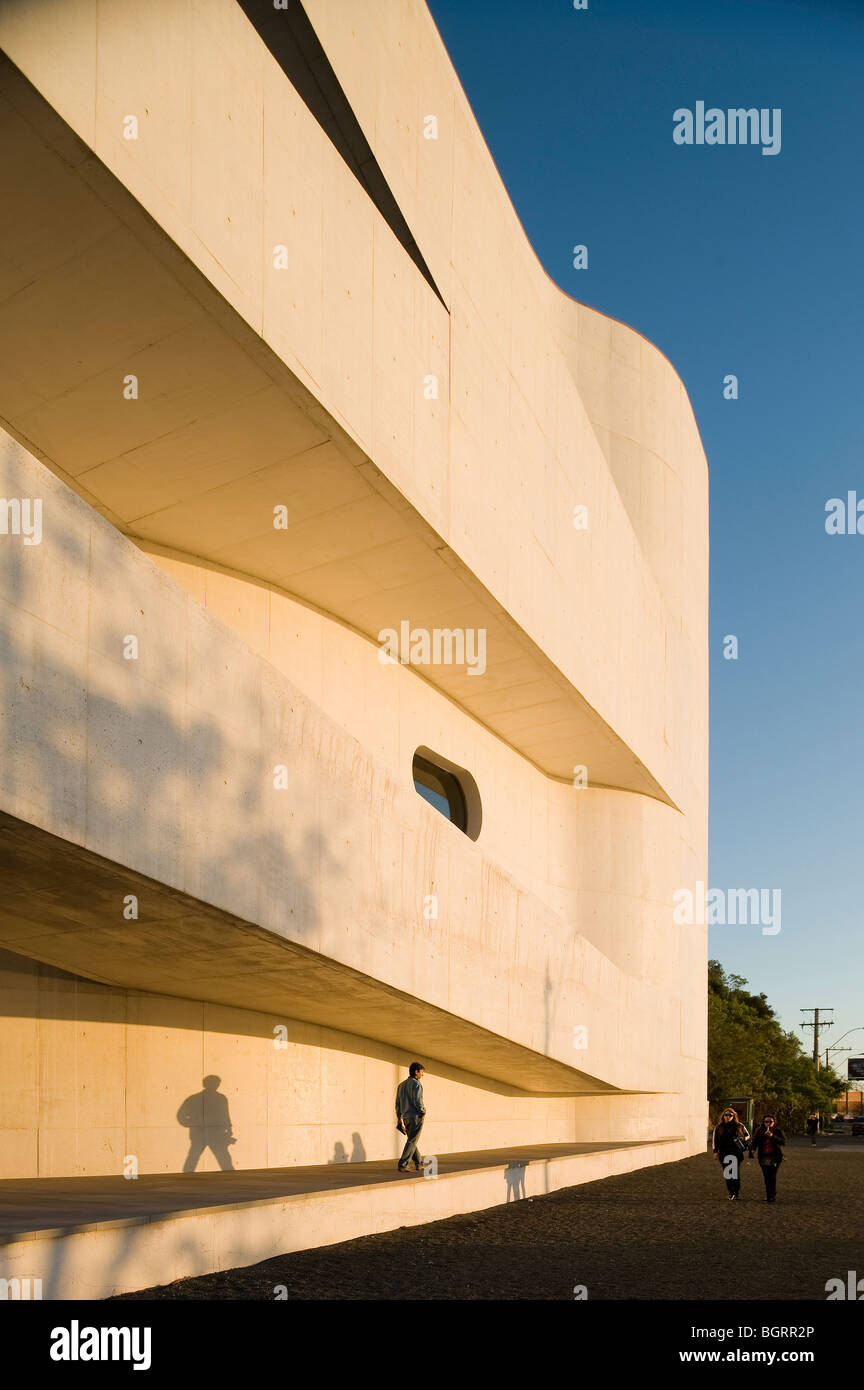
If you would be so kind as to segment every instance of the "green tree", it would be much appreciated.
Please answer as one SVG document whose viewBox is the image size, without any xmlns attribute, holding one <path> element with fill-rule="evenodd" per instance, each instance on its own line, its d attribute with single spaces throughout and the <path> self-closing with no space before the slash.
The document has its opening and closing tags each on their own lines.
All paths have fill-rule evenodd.
<svg viewBox="0 0 864 1390">
<path fill-rule="evenodd" d="M 790 1129 L 803 1128 L 807 1116 L 814 1111 L 830 1114 L 842 1083 L 830 1067 L 819 1071 L 794 1034 L 783 1030 L 765 994 L 753 995 L 748 991 L 746 978 L 725 972 L 719 961 L 711 960 L 708 967 L 708 1097 L 713 1112 L 733 1095 L 754 1097 L 756 1117 L 773 1112 L 781 1125 Z"/>
</svg>

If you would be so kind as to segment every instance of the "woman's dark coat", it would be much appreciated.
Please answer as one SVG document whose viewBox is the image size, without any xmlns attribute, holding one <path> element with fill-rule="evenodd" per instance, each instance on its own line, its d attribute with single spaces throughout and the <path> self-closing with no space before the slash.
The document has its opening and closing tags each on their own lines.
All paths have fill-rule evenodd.
<svg viewBox="0 0 864 1390">
<path fill-rule="evenodd" d="M 785 1133 L 777 1126 L 769 1136 L 761 1124 L 755 1131 L 750 1143 L 750 1153 L 757 1152 L 760 1165 L 772 1164 L 779 1166 L 783 1159 L 782 1147 L 786 1141 Z M 769 1137 L 774 1146 L 774 1153 L 765 1153 L 764 1146 Z"/>
<path fill-rule="evenodd" d="M 725 1123 L 721 1121 L 715 1127 L 713 1134 L 713 1151 L 722 1156 L 734 1154 L 742 1158 L 746 1150 L 750 1137 L 744 1125 L 739 1122 Z"/>
</svg>

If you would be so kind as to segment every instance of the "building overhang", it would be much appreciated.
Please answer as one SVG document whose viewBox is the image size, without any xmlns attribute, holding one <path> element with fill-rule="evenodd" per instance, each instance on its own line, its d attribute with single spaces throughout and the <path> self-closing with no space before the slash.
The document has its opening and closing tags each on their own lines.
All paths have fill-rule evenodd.
<svg viewBox="0 0 864 1390">
<path fill-rule="evenodd" d="M 0 232 L 0 420 L 10 433 L 113 524 L 146 548 L 163 547 L 279 589 L 375 641 L 407 620 L 413 629 L 486 630 L 486 668 L 482 679 L 461 663 L 418 667 L 422 676 L 551 777 L 571 781 L 576 767 L 590 768 L 590 784 L 642 793 L 675 805 L 670 792 L 519 622 L 517 605 L 504 606 L 302 381 L 183 252 L 12 64 L 0 55 L 0 176 L 5 194 Z M 446 312 L 406 255 L 406 269 L 446 322 Z M 492 511 L 473 520 L 475 526 L 495 525 Z M 285 508 L 276 528 L 274 504 Z"/>
<path fill-rule="evenodd" d="M 593 1096 L 634 1094 L 512 1041 L 347 966 L 0 811 L 0 873 L 5 888 L 0 903 L 0 946 L 102 984 L 225 1005 L 345 1031 L 346 1019 L 355 1035 L 399 1048 L 532 1096 Z M 124 916 L 124 901 L 134 897 L 138 918 Z"/>
</svg>

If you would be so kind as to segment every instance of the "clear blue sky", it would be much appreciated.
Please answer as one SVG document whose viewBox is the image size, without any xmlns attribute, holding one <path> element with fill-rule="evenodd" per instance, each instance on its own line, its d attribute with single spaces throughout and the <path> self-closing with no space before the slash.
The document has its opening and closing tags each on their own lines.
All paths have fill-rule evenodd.
<svg viewBox="0 0 864 1390">
<path fill-rule="evenodd" d="M 864 499 L 864 195 L 862 191 L 864 8 L 863 0 L 589 0 L 588 11 L 574 11 L 569 0 L 431 0 L 432 12 L 524 228 L 547 272 L 569 294 L 638 328 L 672 360 L 690 394 L 708 458 L 711 478 L 711 887 L 782 888 L 782 931 L 771 937 L 750 926 L 713 929 L 710 953 L 767 995 L 787 1028 L 797 1028 L 803 1006 L 833 1006 L 835 1023 L 824 1043 L 864 1021 L 864 815 L 864 584 L 864 535 L 827 536 L 824 503 L 853 489 Z M 782 108 L 782 149 L 774 158 L 754 147 L 675 145 L 672 112 L 700 101 L 721 108 Z M 721 639 L 729 632 L 740 638 L 738 662 L 723 660 Z M 740 377 L 740 399 L 725 402 L 721 385 L 727 372 Z M 572 270 L 570 247 L 588 244 L 589 270 Z M 864 1057 L 864 1030 L 843 1041 Z"/>
</svg>

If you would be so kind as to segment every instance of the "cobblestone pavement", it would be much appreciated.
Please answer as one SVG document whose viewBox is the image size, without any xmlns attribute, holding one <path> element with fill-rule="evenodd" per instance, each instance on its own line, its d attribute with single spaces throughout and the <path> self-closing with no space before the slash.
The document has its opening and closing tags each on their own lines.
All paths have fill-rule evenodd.
<svg viewBox="0 0 864 1390">
<path fill-rule="evenodd" d="M 760 1171 L 755 1161 L 744 1164 L 741 1203 L 728 1203 L 718 1162 L 707 1154 L 424 1225 L 270 1259 L 259 1264 L 123 1296 L 128 1299 L 272 1300 L 279 1285 L 291 1300 L 573 1300 L 575 1286 L 584 1286 L 589 1300 L 702 1299 L 825 1300 L 825 1282 L 854 1270 L 864 1279 L 864 1139 L 821 1137 L 814 1148 L 805 1140 L 791 1140 L 779 1176 L 777 1205 L 766 1205 Z"/>
</svg>

